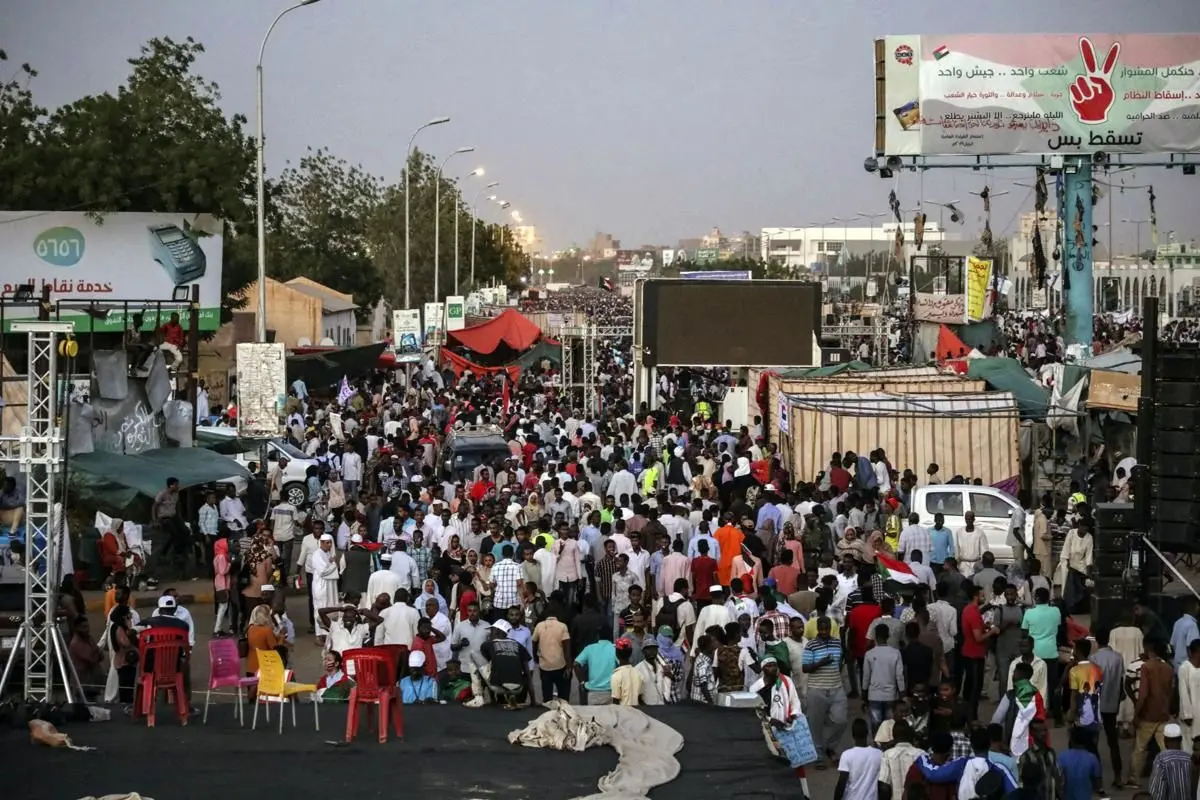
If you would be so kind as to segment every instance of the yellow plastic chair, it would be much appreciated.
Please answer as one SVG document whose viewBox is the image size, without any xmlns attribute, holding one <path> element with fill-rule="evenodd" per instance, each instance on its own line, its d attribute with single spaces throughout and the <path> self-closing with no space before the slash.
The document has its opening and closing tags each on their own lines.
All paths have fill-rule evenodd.
<svg viewBox="0 0 1200 800">
<path fill-rule="evenodd" d="M 252 731 L 256 728 L 259 706 L 266 706 L 266 718 L 269 723 L 269 708 L 272 703 L 279 704 L 279 733 L 283 731 L 283 703 L 291 704 L 293 727 L 296 727 L 296 695 L 307 693 L 312 695 L 315 730 L 319 731 L 319 700 L 316 695 L 317 688 L 316 684 L 305 684 L 290 682 L 294 672 L 286 669 L 280 656 L 275 650 L 265 650 L 257 649 L 259 668 L 256 702 L 252 723 Z"/>
</svg>

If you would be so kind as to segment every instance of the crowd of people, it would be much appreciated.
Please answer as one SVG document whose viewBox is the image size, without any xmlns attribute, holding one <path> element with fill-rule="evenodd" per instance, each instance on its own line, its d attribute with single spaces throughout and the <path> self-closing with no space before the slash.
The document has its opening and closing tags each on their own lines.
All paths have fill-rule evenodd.
<svg viewBox="0 0 1200 800">
<path fill-rule="evenodd" d="M 318 694 L 324 702 L 345 698 L 354 682 L 342 658 L 357 648 L 399 646 L 405 655 L 398 683 L 403 702 L 510 706 L 559 698 L 590 704 L 757 703 L 768 745 L 806 782 L 809 769 L 837 769 L 839 800 L 874 800 L 879 791 L 970 798 L 1008 789 L 1030 798 L 1080 798 L 1100 780 L 1099 733 L 1105 733 L 1116 786 L 1138 785 L 1153 741 L 1159 749 L 1149 780 L 1155 797 L 1183 800 L 1178 781 L 1190 788 L 1193 708 L 1200 703 L 1200 632 L 1191 613 L 1168 631 L 1151 609 L 1137 605 L 1119 627 L 1085 634 L 1072 615 L 1087 612 L 1092 560 L 1092 486 L 1076 483 L 1061 509 L 1049 496 L 1035 512 L 1033 545 L 1012 564 L 999 565 L 968 512 L 965 527 L 923 526 L 908 505 L 917 486 L 969 480 L 892 464 L 884 451 L 835 453 L 819 476 L 793 476 L 756 419 L 740 429 L 725 423 L 691 387 L 720 385 L 721 373 L 663 373 L 658 409 L 632 408 L 628 383 L 628 340 L 616 339 L 599 348 L 602 413 L 581 413 L 553 376 L 535 366 L 514 383 L 422 365 L 411 376 L 374 374 L 346 382 L 339 395 L 314 396 L 298 381 L 288 392 L 287 437 L 313 461 L 301 505 L 282 490 L 280 458 L 247 496 L 209 494 L 197 524 L 208 545 L 218 607 L 213 634 L 238 636 L 251 674 L 258 651 L 278 651 L 285 660 L 311 640 L 325 653 Z M 467 426 L 493 426 L 509 449 L 451 475 L 438 455 L 446 438 Z M 132 691 L 129 654 L 139 623 L 117 588 L 105 636 L 121 701 Z M 165 596 L 151 622 L 176 625 L 182 608 Z M 1071 747 L 1056 753 L 1046 731 L 1067 721 Z M 308 619 L 289 619 L 285 596 L 305 594 Z M 1123 771 L 1118 739 L 1134 736 L 1133 764 Z M 989 698 L 998 704 L 990 717 L 979 708 Z"/>
</svg>

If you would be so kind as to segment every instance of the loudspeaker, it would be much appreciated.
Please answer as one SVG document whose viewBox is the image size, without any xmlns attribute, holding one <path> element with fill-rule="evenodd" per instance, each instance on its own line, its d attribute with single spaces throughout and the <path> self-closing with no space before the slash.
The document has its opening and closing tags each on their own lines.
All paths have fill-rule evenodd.
<svg viewBox="0 0 1200 800">
<path fill-rule="evenodd" d="M 1093 565 L 1097 575 L 1103 578 L 1118 578 L 1122 577 L 1129 564 L 1129 556 L 1128 551 L 1098 550 L 1093 555 Z"/>
<path fill-rule="evenodd" d="M 1193 431 L 1200 427 L 1200 406 L 1182 406 L 1157 403 L 1155 409 L 1154 428 L 1155 432 Z M 1156 439 L 1169 437 L 1156 437 Z"/>
<path fill-rule="evenodd" d="M 1157 614 L 1169 630 L 1173 627 L 1174 623 L 1182 616 L 1184 608 L 1183 603 L 1189 595 L 1175 595 L 1158 592 L 1146 595 L 1142 600 L 1145 605 Z"/>
<path fill-rule="evenodd" d="M 1157 436 L 1152 436 L 1153 450 L 1163 454 L 1180 455 L 1194 455 L 1200 452 L 1200 430 L 1174 430 L 1170 431 L 1159 431 Z"/>
<path fill-rule="evenodd" d="M 1136 517 L 1135 508 L 1132 503 L 1097 503 L 1093 510 L 1093 517 L 1097 529 L 1101 531 L 1128 531 L 1136 527 Z"/>
<path fill-rule="evenodd" d="M 1166 501 L 1176 501 L 1184 503 L 1193 503 L 1200 502 L 1200 475 L 1187 478 L 1164 478 L 1156 477 L 1152 478 L 1151 489 L 1152 496 L 1155 500 Z"/>
<path fill-rule="evenodd" d="M 1189 502 L 1183 502 L 1155 497 L 1151 499 L 1150 512 L 1152 521 L 1158 523 L 1189 523 L 1200 521 L 1200 507 Z"/>
<path fill-rule="evenodd" d="M 1156 381 L 1154 400 L 1159 403 L 1167 405 L 1187 405 L 1200 402 L 1200 383 L 1192 382 L 1188 383 L 1176 382 Z M 1193 377 L 1200 377 L 1197 373 L 1193 373 Z"/>
<path fill-rule="evenodd" d="M 1094 588 L 1093 593 L 1096 598 L 1120 599 L 1125 599 L 1128 595 L 1125 582 L 1122 577 L 1111 577 L 1099 576 L 1094 579 Z"/>
<path fill-rule="evenodd" d="M 1131 531 L 1111 530 L 1099 530 L 1093 535 L 1095 551 L 1099 553 L 1110 553 L 1127 555 L 1131 537 Z"/>
<path fill-rule="evenodd" d="M 1200 350 L 1193 347 L 1175 349 L 1171 351 L 1160 352 L 1154 362 L 1155 375 L 1160 382 L 1194 383 L 1200 372 Z"/>
<path fill-rule="evenodd" d="M 1200 474 L 1200 456 L 1194 451 L 1187 455 L 1183 454 L 1162 452 L 1159 448 L 1161 442 L 1155 441 L 1156 449 L 1152 457 L 1150 466 L 1152 475 L 1162 478 L 1189 478 Z M 1169 439 L 1173 436 L 1163 436 L 1156 439 Z"/>
<path fill-rule="evenodd" d="M 1200 553 L 1200 522 L 1180 522 L 1159 520 L 1155 519 L 1151 524 L 1150 541 L 1161 550 L 1172 553 Z"/>
</svg>

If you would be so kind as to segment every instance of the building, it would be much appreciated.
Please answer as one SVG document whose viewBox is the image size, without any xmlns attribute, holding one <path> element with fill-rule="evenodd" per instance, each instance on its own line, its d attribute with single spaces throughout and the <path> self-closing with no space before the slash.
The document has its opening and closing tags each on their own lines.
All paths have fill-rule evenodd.
<svg viewBox="0 0 1200 800">
<path fill-rule="evenodd" d="M 614 257 L 617 250 L 621 249 L 621 242 L 608 233 L 597 232 L 592 238 L 587 247 L 588 254 L 597 259 L 610 258 Z"/>
<path fill-rule="evenodd" d="M 761 255 L 764 260 L 774 261 L 790 268 L 803 268 L 822 273 L 839 258 L 844 250 L 848 256 L 868 257 L 871 253 L 881 254 L 893 251 L 897 222 L 870 227 L 831 225 L 800 227 L 766 227 L 761 230 Z M 947 255 L 967 255 L 974 244 L 964 240 L 959 235 L 946 233 L 937 222 L 927 220 L 924 226 L 923 250 L 937 244 Z M 913 222 L 904 222 L 903 227 L 905 239 L 905 263 L 910 255 L 916 254 L 914 228 Z"/>
<path fill-rule="evenodd" d="M 267 278 L 267 329 L 274 332 L 274 341 L 282 342 L 289 348 L 300 346 L 323 344 L 342 347 L 350 347 L 356 344 L 357 321 L 355 313 L 358 308 L 351 295 L 341 293 L 309 279 L 302 277 L 283 282 Z M 244 311 L 237 312 L 237 316 L 246 315 L 253 319 L 257 305 L 257 282 L 246 289 L 245 297 L 249 299 Z"/>
<path fill-rule="evenodd" d="M 538 235 L 536 227 L 531 225 L 518 225 L 511 228 L 512 240 L 522 248 L 527 254 L 534 255 L 539 255 L 542 242 Z"/>
</svg>

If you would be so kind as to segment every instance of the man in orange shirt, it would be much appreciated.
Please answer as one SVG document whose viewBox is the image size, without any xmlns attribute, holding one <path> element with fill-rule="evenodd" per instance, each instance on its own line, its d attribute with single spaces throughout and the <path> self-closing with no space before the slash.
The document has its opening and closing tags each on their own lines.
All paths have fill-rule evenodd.
<svg viewBox="0 0 1200 800">
<path fill-rule="evenodd" d="M 719 545 L 718 578 L 719 583 L 724 586 L 729 586 L 731 578 L 732 564 L 734 557 L 740 554 L 744 537 L 743 532 L 733 524 L 732 514 L 726 512 L 723 517 L 723 524 L 713 535 Z"/>
</svg>

